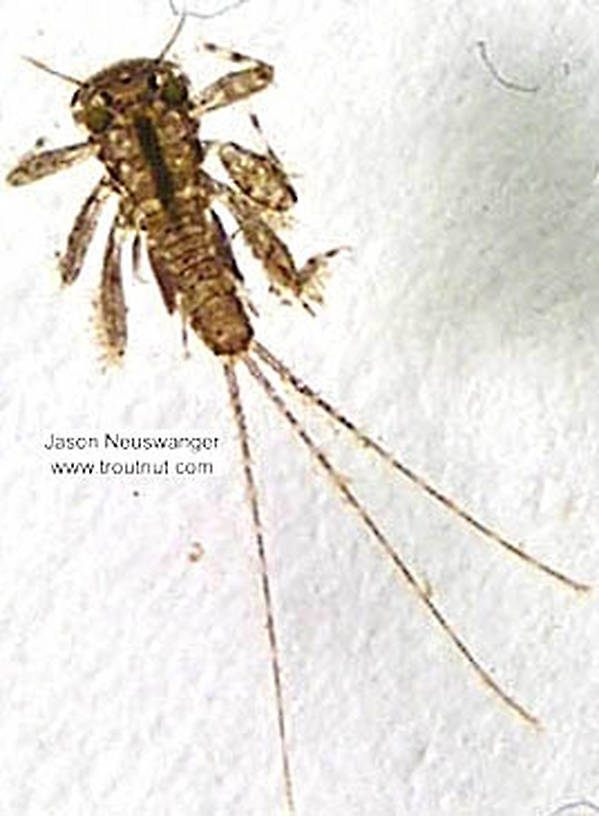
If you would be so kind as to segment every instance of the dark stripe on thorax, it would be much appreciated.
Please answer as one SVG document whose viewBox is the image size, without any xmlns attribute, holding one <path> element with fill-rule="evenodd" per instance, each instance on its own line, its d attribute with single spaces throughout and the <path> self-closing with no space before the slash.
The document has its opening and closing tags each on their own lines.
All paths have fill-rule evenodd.
<svg viewBox="0 0 599 816">
<path fill-rule="evenodd" d="M 134 124 L 142 152 L 149 165 L 156 189 L 156 195 L 167 212 L 173 213 L 175 200 L 173 179 L 164 160 L 163 153 L 152 121 L 145 117 L 140 116 L 134 118 Z"/>
</svg>

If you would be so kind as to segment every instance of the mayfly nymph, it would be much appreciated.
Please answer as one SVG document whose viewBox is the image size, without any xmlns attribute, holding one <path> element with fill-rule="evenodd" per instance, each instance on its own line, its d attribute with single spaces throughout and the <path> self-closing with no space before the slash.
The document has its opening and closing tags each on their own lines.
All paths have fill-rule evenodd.
<svg viewBox="0 0 599 816">
<path fill-rule="evenodd" d="M 118 210 L 110 227 L 103 260 L 98 310 L 104 345 L 108 358 L 122 358 L 127 344 L 126 308 L 121 273 L 123 237 L 132 232 L 133 267 L 138 268 L 143 242 L 166 309 L 176 313 L 222 363 L 238 435 L 257 551 L 271 659 L 286 808 L 291 815 L 295 809 L 275 611 L 247 424 L 235 367 L 242 364 L 326 475 L 337 494 L 353 508 L 359 520 L 421 603 L 485 685 L 508 707 L 531 725 L 538 720 L 494 679 L 472 653 L 433 600 L 425 582 L 415 575 L 327 454 L 321 450 L 264 372 L 269 368 L 286 387 L 345 430 L 364 447 L 495 544 L 577 591 L 589 588 L 546 565 L 481 522 L 400 461 L 336 409 L 256 339 L 230 238 L 213 207 L 223 205 L 232 215 L 245 242 L 266 273 L 271 290 L 310 309 L 310 302 L 321 302 L 322 274 L 328 261 L 338 250 L 316 254 L 299 267 L 275 228 L 297 199 L 280 159 L 264 139 L 257 117 L 250 120 L 264 142 L 263 152 L 254 152 L 231 141 L 202 140 L 199 131 L 202 117 L 219 108 L 241 101 L 271 85 L 274 69 L 265 62 L 206 43 L 205 49 L 241 66 L 195 93 L 187 76 L 166 55 L 179 32 L 181 23 L 157 58 L 121 60 L 84 81 L 62 74 L 32 59 L 33 64 L 76 85 L 71 107 L 75 121 L 88 132 L 82 143 L 26 155 L 6 178 L 11 185 L 27 184 L 92 157 L 100 160 L 105 171 L 79 211 L 59 265 L 65 285 L 77 280 L 104 204 L 110 196 L 118 196 Z M 232 183 L 219 182 L 203 169 L 207 153 L 218 156 Z M 198 543 L 189 557 L 197 561 L 203 550 Z"/>
</svg>

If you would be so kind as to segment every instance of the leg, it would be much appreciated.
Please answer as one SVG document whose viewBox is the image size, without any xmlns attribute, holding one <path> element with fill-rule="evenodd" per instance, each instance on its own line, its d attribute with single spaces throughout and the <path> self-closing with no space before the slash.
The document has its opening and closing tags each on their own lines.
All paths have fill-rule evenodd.
<svg viewBox="0 0 599 816">
<path fill-rule="evenodd" d="M 139 229 L 136 228 L 132 244 L 132 266 L 134 277 L 142 283 L 146 283 L 140 272 L 141 264 L 141 233 Z"/>
<path fill-rule="evenodd" d="M 133 239 L 131 247 L 131 253 L 132 269 L 135 279 L 144 284 L 148 282 L 141 274 L 142 250 L 142 235 L 145 230 L 142 213 L 135 209 L 134 205 L 123 197 L 120 205 L 122 220 L 122 225 L 133 231 Z"/>
<path fill-rule="evenodd" d="M 253 201 L 268 210 L 276 212 L 286 212 L 297 202 L 297 196 L 279 159 L 265 139 L 257 117 L 250 113 L 250 121 L 264 143 L 265 155 L 253 152 L 233 142 L 218 142 L 214 141 L 203 143 L 210 150 L 215 150 L 232 180 Z"/>
<path fill-rule="evenodd" d="M 113 221 L 108 238 L 104 256 L 100 294 L 97 303 L 99 336 L 105 351 L 106 362 L 114 362 L 123 357 L 127 341 L 126 308 L 123 290 L 121 268 L 121 248 L 127 221 L 120 209 Z"/>
<path fill-rule="evenodd" d="M 230 177 L 240 190 L 254 202 L 265 209 L 278 213 L 287 211 L 295 204 L 297 197 L 294 190 L 281 166 L 272 162 L 269 157 L 254 152 L 233 142 L 221 142 L 212 141 L 203 143 L 205 148 L 215 151 Z"/>
<path fill-rule="evenodd" d="M 341 248 L 336 248 L 309 258 L 303 266 L 298 269 L 288 248 L 262 217 L 262 209 L 245 196 L 218 182 L 212 181 L 215 195 L 233 214 L 247 243 L 253 254 L 263 265 L 270 282 L 270 289 L 278 294 L 289 294 L 297 298 L 308 311 L 312 312 L 309 301 L 321 303 L 323 298 L 321 290 L 323 275 L 327 267 L 327 260 L 339 252 Z"/>
<path fill-rule="evenodd" d="M 89 158 L 97 153 L 98 147 L 87 142 L 85 142 L 48 151 L 34 152 L 26 155 L 6 177 L 6 181 L 11 185 L 18 186 L 27 184 L 70 167 Z"/>
<path fill-rule="evenodd" d="M 199 117 L 209 111 L 234 103 L 262 90 L 272 82 L 275 70 L 268 64 L 262 61 L 248 57 L 235 51 L 230 51 L 210 43 L 205 43 L 203 48 L 234 63 L 248 63 L 248 67 L 240 71 L 227 74 L 214 82 L 201 91 L 192 115 Z"/>
<path fill-rule="evenodd" d="M 108 178 L 102 178 L 85 201 L 76 218 L 67 241 L 67 248 L 59 261 L 62 283 L 67 284 L 73 283 L 79 275 L 89 246 L 93 237 L 99 218 L 102 207 L 110 192 Z"/>
<path fill-rule="evenodd" d="M 251 112 L 249 116 L 252 125 L 262 142 L 264 147 L 265 151 L 271 160 L 271 162 L 282 170 L 283 169 L 281 161 L 268 142 L 265 136 L 257 115 Z"/>
</svg>

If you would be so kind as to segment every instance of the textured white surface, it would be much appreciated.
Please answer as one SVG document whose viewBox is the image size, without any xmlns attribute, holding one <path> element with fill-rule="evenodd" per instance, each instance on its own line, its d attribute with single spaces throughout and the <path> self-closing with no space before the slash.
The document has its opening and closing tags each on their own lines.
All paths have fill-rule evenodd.
<svg viewBox="0 0 599 816">
<path fill-rule="evenodd" d="M 352 244 L 352 258 L 334 264 L 325 307 L 316 320 L 264 298 L 258 269 L 248 269 L 262 311 L 256 333 L 305 379 L 482 519 L 522 541 L 539 557 L 590 582 L 598 575 L 599 192 L 594 184 L 599 158 L 599 3 L 411 0 L 388 4 L 342 0 L 287 4 L 252 1 L 221 19 L 189 22 L 175 50 L 196 85 L 224 68 L 193 51 L 194 40 L 209 38 L 274 62 L 278 84 L 254 102 L 266 131 L 296 177 L 301 200 L 290 244 L 299 256 L 342 243 Z M 259 586 L 235 438 L 219 366 L 194 343 L 192 360 L 183 359 L 177 324 L 166 317 L 154 285 L 128 281 L 131 340 L 124 369 L 102 376 L 89 317 L 99 269 L 102 238 L 75 288 L 61 293 L 53 269 L 76 211 L 99 172 L 91 163 L 23 189 L 2 189 L 1 441 L 0 484 L 5 498 L 1 555 L 0 812 L 22 816 L 278 814 L 282 809 L 278 750 Z M 599 618 L 595 596 L 577 598 L 502 555 L 340 437 L 325 436 L 408 559 L 430 583 L 435 599 L 496 677 L 542 718 L 544 732 L 531 733 L 490 695 L 426 616 L 252 386 L 243 380 L 272 560 L 288 704 L 298 815 L 544 816 L 577 799 L 599 803 Z M 3 173 L 42 135 L 52 148 L 79 139 L 67 109 L 72 88 L 20 61 L 27 53 L 82 78 L 120 57 L 156 55 L 173 24 L 166 2 L 105 1 L 92 5 L 66 1 L 3 3 L 1 33 Z M 159 430 L 220 435 L 224 443 L 212 478 L 143 481 L 52 478 L 42 443 L 50 433 L 145 433 Z M 504 77 L 540 88 L 534 95 L 510 91 L 496 83 L 479 57 L 479 39 Z M 215 118 L 210 132 L 242 140 L 247 132 L 243 111 Z M 196 539 L 204 544 L 204 558 L 192 566 L 186 556 Z"/>
</svg>

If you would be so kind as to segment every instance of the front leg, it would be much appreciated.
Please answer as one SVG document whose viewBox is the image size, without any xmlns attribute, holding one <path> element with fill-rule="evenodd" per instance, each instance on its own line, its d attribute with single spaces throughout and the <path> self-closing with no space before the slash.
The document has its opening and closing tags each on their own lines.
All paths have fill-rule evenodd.
<svg viewBox="0 0 599 816">
<path fill-rule="evenodd" d="M 249 57 L 238 52 L 222 48 L 212 43 L 204 43 L 205 49 L 234 63 L 248 63 L 248 67 L 240 71 L 227 74 L 206 87 L 200 93 L 192 114 L 198 118 L 210 111 L 229 105 L 246 98 L 264 89 L 273 81 L 274 71 L 272 66 L 262 61 Z"/>
<path fill-rule="evenodd" d="M 21 186 L 68 168 L 97 154 L 99 147 L 89 142 L 85 142 L 41 152 L 32 152 L 23 157 L 17 165 L 6 177 L 6 181 L 13 186 Z"/>
</svg>

